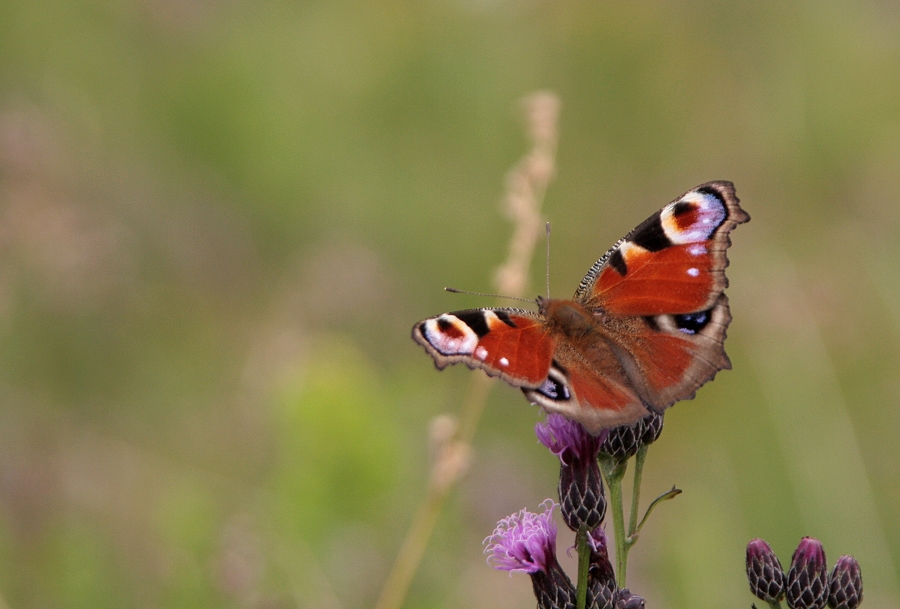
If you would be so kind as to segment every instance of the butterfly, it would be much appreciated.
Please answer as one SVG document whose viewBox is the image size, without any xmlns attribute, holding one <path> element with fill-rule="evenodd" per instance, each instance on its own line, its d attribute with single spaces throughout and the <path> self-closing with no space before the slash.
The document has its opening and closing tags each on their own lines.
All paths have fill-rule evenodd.
<svg viewBox="0 0 900 609">
<path fill-rule="evenodd" d="M 516 308 L 483 308 L 446 313 L 420 321 L 413 327 L 412 336 L 432 356 L 438 369 L 460 362 L 519 387 L 532 403 L 581 423 L 591 433 L 638 420 L 653 411 L 659 413 L 679 400 L 694 398 L 697 389 L 731 364 L 723 348 L 727 328 L 732 318 L 724 291 L 728 284 L 725 272 L 731 230 L 751 218 L 740 206 L 732 182 L 714 181 L 697 186 L 661 209 L 621 239 L 592 266 L 579 285 L 572 300 L 537 297 L 538 313 Z"/>
</svg>

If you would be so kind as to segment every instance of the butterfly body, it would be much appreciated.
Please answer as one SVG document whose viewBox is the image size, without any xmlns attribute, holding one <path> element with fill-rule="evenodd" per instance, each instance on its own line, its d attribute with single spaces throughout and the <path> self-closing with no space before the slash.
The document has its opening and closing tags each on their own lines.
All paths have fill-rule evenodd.
<svg viewBox="0 0 900 609">
<path fill-rule="evenodd" d="M 692 398 L 697 388 L 715 376 L 717 370 L 731 368 L 722 343 L 731 317 L 724 292 L 730 230 L 750 218 L 740 207 L 731 182 L 710 182 L 687 192 L 631 231 L 591 267 L 571 300 L 537 298 L 538 312 L 507 308 L 489 308 L 447 313 L 421 321 L 413 329 L 413 337 L 434 359 L 438 370 L 456 362 L 484 370 L 522 389 L 530 401 L 582 423 L 591 432 L 637 420 L 652 410 L 660 412 L 679 400 Z"/>
</svg>

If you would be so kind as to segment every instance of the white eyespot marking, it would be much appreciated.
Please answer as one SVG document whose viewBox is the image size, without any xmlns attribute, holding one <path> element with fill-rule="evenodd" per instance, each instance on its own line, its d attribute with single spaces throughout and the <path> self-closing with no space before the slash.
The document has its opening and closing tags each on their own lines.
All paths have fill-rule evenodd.
<svg viewBox="0 0 900 609">
<path fill-rule="evenodd" d="M 478 359 L 482 361 L 486 359 L 488 355 L 488 351 L 482 346 L 478 346 L 474 352 L 474 356 Z"/>
<path fill-rule="evenodd" d="M 695 268 L 692 267 L 687 270 L 687 274 L 693 277 L 697 277 L 700 273 L 699 269 Z"/>
<path fill-rule="evenodd" d="M 702 242 L 708 240 L 715 230 L 725 220 L 727 213 L 725 206 L 717 197 L 697 192 L 690 192 L 681 199 L 667 206 L 662 210 L 660 220 L 665 234 L 672 243 L 678 245 Z M 676 207 L 679 211 L 679 216 L 675 215 Z M 690 209 L 685 210 L 685 204 L 689 205 Z"/>
<path fill-rule="evenodd" d="M 691 244 L 687 249 L 688 253 L 694 256 L 700 256 L 709 252 L 703 243 L 697 243 L 695 244 Z"/>
<path fill-rule="evenodd" d="M 509 361 L 507 358 L 503 357 L 501 359 L 500 357 L 499 363 L 501 366 L 506 367 L 509 365 Z"/>
<path fill-rule="evenodd" d="M 471 355 L 478 344 L 478 336 L 468 325 L 454 315 L 445 314 L 435 318 L 427 320 L 423 325 L 422 333 L 426 340 L 439 352 L 444 355 Z"/>
</svg>

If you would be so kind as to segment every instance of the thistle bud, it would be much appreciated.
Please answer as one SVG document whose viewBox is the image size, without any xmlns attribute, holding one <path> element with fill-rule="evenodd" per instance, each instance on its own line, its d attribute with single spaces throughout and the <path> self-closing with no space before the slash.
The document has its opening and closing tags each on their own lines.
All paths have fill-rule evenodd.
<svg viewBox="0 0 900 609">
<path fill-rule="evenodd" d="M 649 415 L 643 418 L 644 424 L 644 432 L 641 438 L 642 444 L 649 445 L 656 441 L 659 437 L 663 428 L 664 418 L 663 414 L 656 413 L 651 411 Z"/>
<path fill-rule="evenodd" d="M 538 572 L 532 575 L 533 588 L 537 601 L 538 609 L 576 609 L 576 591 L 570 580 L 557 562 L 548 572 Z"/>
<path fill-rule="evenodd" d="M 618 461 L 624 461 L 637 453 L 641 445 L 646 425 L 644 418 L 637 421 L 629 425 L 623 425 L 610 429 L 608 435 L 601 445 L 600 452 L 608 455 Z"/>
<path fill-rule="evenodd" d="M 858 562 L 851 556 L 842 556 L 838 561 L 830 577 L 830 586 L 828 600 L 828 605 L 833 609 L 856 609 L 862 603 L 863 595 L 861 572 Z"/>
<path fill-rule="evenodd" d="M 814 538 L 804 537 L 793 554 L 791 565 L 786 580 L 786 598 L 788 606 L 792 609 L 821 609 L 826 605 L 829 594 L 829 584 L 827 568 L 824 550 L 820 542 Z"/>
<path fill-rule="evenodd" d="M 562 515 L 565 522 L 574 531 L 584 528 L 591 530 L 599 526 L 605 516 L 606 502 L 602 478 L 597 460 L 600 444 L 604 436 L 593 436 L 584 429 L 581 424 L 556 414 L 550 414 L 545 421 L 536 425 L 535 430 L 538 440 L 554 453 L 560 460 L 560 475 L 558 488 Z"/>
<path fill-rule="evenodd" d="M 617 596 L 617 600 L 615 605 L 615 609 L 644 609 L 645 605 L 645 602 L 643 598 L 637 595 L 633 594 L 626 588 L 619 591 Z"/>
<path fill-rule="evenodd" d="M 785 575 L 780 562 L 768 544 L 763 539 L 755 539 L 748 543 L 746 554 L 746 570 L 751 592 L 760 599 L 769 603 L 777 602 L 784 596 L 785 582 Z"/>
<path fill-rule="evenodd" d="M 590 532 L 588 539 L 590 550 L 588 581 L 587 606 L 593 609 L 615 609 L 618 591 L 613 568 L 608 556 L 607 541 L 606 535 L 602 528 L 596 528 Z"/>
</svg>

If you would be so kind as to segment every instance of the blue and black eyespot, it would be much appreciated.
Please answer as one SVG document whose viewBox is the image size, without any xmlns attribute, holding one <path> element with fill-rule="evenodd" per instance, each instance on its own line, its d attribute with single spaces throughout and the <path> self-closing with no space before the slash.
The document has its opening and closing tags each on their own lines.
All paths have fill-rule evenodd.
<svg viewBox="0 0 900 609">
<path fill-rule="evenodd" d="M 565 369 L 554 360 L 547 378 L 535 391 L 547 398 L 556 401 L 567 401 L 571 399 L 571 395 L 565 383 L 561 380 L 565 374 Z M 557 374 L 560 378 L 558 379 L 554 378 Z"/>
<path fill-rule="evenodd" d="M 672 316 L 676 326 L 680 331 L 689 334 L 695 334 L 701 331 L 711 321 L 712 315 L 712 310 L 688 314 L 676 315 Z"/>
</svg>

